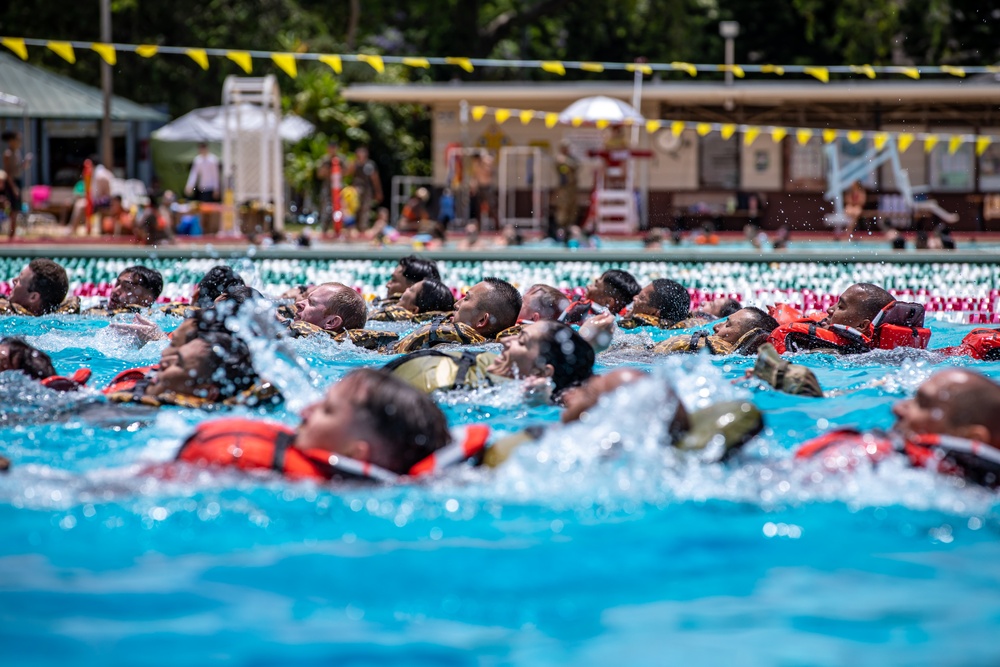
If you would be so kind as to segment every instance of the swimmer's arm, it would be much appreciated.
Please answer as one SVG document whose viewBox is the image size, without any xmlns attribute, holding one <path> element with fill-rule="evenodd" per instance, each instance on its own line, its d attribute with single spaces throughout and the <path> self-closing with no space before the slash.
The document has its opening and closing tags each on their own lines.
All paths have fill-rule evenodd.
<svg viewBox="0 0 1000 667">
<path fill-rule="evenodd" d="M 594 349 L 595 353 L 599 353 L 608 349 L 611 345 L 615 331 L 617 327 L 614 315 L 606 311 L 605 312 L 594 316 L 589 319 L 580 326 L 579 335 L 590 344 Z"/>
<path fill-rule="evenodd" d="M 113 322 L 108 325 L 112 331 L 131 338 L 142 345 L 155 340 L 165 340 L 169 336 L 164 332 L 154 323 L 148 320 L 140 315 L 136 314 L 133 323 L 123 323 Z"/>
</svg>

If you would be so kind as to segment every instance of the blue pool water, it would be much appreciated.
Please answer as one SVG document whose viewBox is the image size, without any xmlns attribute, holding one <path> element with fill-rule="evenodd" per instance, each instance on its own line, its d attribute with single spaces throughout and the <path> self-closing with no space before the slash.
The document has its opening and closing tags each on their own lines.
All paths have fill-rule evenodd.
<svg viewBox="0 0 1000 667">
<path fill-rule="evenodd" d="M 467 664 L 986 665 L 1000 662 L 995 633 L 1000 617 L 1000 524 L 995 494 L 893 463 L 847 476 L 830 476 L 788 460 L 797 442 L 842 425 L 890 426 L 890 406 L 945 364 L 932 352 L 878 352 L 845 360 L 817 354 L 799 359 L 814 368 L 825 389 L 857 390 L 830 401 L 791 397 L 738 381 L 752 359 L 698 357 L 655 359 L 624 344 L 663 338 L 662 332 L 623 333 L 600 367 L 639 363 L 675 384 L 689 407 L 746 395 L 765 411 L 768 430 L 730 465 L 704 464 L 658 447 L 656 380 L 617 393 L 586 423 L 552 431 L 496 471 L 466 469 L 427 485 L 386 488 L 338 488 L 259 477 L 189 472 L 168 480 L 142 474 L 150 464 L 168 460 L 204 412 L 175 409 L 114 415 L 94 408 L 95 397 L 49 395 L 8 374 L 0 375 L 0 443 L 16 467 L 0 479 L 0 637 L 8 665 L 347 664 Z M 101 387 L 121 369 L 157 362 L 162 342 L 135 350 L 108 332 L 104 319 L 0 318 L 0 335 L 20 334 L 52 355 L 61 373 L 85 365 L 94 370 L 93 387 Z M 501 432 L 559 418 L 555 408 L 522 408 L 514 385 L 480 392 L 451 394 L 440 399 L 453 424 L 487 422 Z M 354 367 L 383 363 L 385 356 L 315 341 L 295 340 L 292 346 L 318 370 L 317 392 Z M 931 347 L 956 344 L 971 327 L 934 322 Z M 258 414 L 295 424 L 288 405 Z M 964 362 L 1000 380 L 1000 365 Z"/>
</svg>

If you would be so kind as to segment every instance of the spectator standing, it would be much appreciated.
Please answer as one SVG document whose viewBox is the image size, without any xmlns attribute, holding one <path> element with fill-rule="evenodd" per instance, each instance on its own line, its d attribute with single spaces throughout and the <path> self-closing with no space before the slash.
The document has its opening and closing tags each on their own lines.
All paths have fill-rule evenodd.
<svg viewBox="0 0 1000 667">
<path fill-rule="evenodd" d="M 16 131 L 5 131 L 1 138 L 7 144 L 3 154 L 3 169 L 7 174 L 5 191 L 0 193 L 6 197 L 11 207 L 9 237 L 15 237 L 17 222 L 22 210 L 22 190 L 24 183 L 23 177 L 25 169 L 31 160 L 32 155 L 23 156 L 21 148 L 21 134 Z"/>
<path fill-rule="evenodd" d="M 367 146 L 359 146 L 356 151 L 354 162 L 350 165 L 349 174 L 353 177 L 352 184 L 357 191 L 359 199 L 358 211 L 356 216 L 358 229 L 363 232 L 367 230 L 370 225 L 370 218 L 372 207 L 379 204 L 383 201 L 383 191 L 377 166 L 370 158 Z"/>
<path fill-rule="evenodd" d="M 210 152 L 207 142 L 201 142 L 198 146 L 198 153 L 194 159 L 185 188 L 185 194 L 199 201 L 208 202 L 219 201 L 220 185 L 220 171 L 218 158 Z"/>
</svg>

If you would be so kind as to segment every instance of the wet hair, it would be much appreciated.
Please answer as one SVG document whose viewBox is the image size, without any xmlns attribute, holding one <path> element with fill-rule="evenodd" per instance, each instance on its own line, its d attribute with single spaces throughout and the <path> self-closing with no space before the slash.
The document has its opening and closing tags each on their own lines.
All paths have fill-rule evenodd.
<svg viewBox="0 0 1000 667">
<path fill-rule="evenodd" d="M 441 277 L 434 261 L 425 259 L 414 255 L 410 255 L 399 260 L 398 264 L 402 269 L 403 276 L 411 285 L 422 280 L 432 279 L 437 281 L 441 281 Z"/>
<path fill-rule="evenodd" d="M 778 328 L 779 324 L 776 319 L 759 308 L 753 306 L 740 309 L 749 312 L 754 316 L 749 321 L 749 326 L 748 331 L 752 329 L 760 329 L 769 333 Z"/>
<path fill-rule="evenodd" d="M 68 279 L 65 269 L 57 263 L 49 259 L 43 258 L 38 258 L 31 261 L 28 266 L 33 275 L 32 281 L 26 287 L 29 292 L 38 292 L 41 298 L 41 313 L 45 314 L 54 311 L 63 301 L 66 297 L 68 292 Z"/>
<path fill-rule="evenodd" d="M 432 279 L 423 279 L 422 286 L 420 292 L 416 295 L 415 305 L 421 313 L 440 311 L 450 311 L 454 309 L 455 301 L 454 296 L 449 288 L 438 280 Z"/>
<path fill-rule="evenodd" d="M 601 277 L 606 288 L 615 299 L 624 306 L 630 303 L 641 290 L 639 283 L 633 275 L 625 271 L 617 269 L 609 269 L 603 273 Z"/>
<path fill-rule="evenodd" d="M 552 286 L 543 284 L 537 284 L 530 287 L 526 295 L 534 290 L 539 294 L 533 298 L 532 309 L 539 314 L 541 320 L 555 320 L 559 317 L 569 304 L 569 298 L 562 292 L 558 289 Z M 522 301 L 522 309 L 524 305 L 524 301 Z"/>
<path fill-rule="evenodd" d="M 848 289 L 856 289 L 862 293 L 860 301 L 860 310 L 859 315 L 864 319 L 873 320 L 880 311 L 895 300 L 887 291 L 880 287 L 869 283 L 857 283 Z"/>
<path fill-rule="evenodd" d="M 5 337 L 0 340 L 0 345 L 7 345 L 9 349 L 9 356 L 11 363 L 11 370 L 19 370 L 30 378 L 41 380 L 57 374 L 50 357 L 44 352 L 35 348 L 19 337 Z"/>
<path fill-rule="evenodd" d="M 256 299 L 267 300 L 267 297 L 257 290 L 244 284 L 242 285 L 234 285 L 227 287 L 224 291 L 218 298 L 225 302 L 232 302 L 233 306 L 236 310 L 247 301 Z"/>
<path fill-rule="evenodd" d="M 5 141 L 3 142 L 8 142 L 15 138 L 19 135 L 19 132 L 12 130 L 6 130 L 0 136 L 0 140 Z"/>
<path fill-rule="evenodd" d="M 209 345 L 211 352 L 210 364 L 214 367 L 210 379 L 218 388 L 222 399 L 230 398 L 251 387 L 258 382 L 257 372 L 253 369 L 251 354 L 246 343 L 236 336 L 224 331 L 214 330 L 199 333 L 197 337 Z"/>
<path fill-rule="evenodd" d="M 566 389 L 579 384 L 592 376 L 595 359 L 594 348 L 571 327 L 562 323 L 551 321 L 545 321 L 531 325 L 543 329 L 539 339 L 540 363 L 553 366 L 552 378 L 556 399 Z"/>
<path fill-rule="evenodd" d="M 522 298 L 518 290 L 509 283 L 499 278 L 493 277 L 487 277 L 482 280 L 492 286 L 483 299 L 483 309 L 491 316 L 489 326 L 485 329 L 485 333 L 492 336 L 515 324 L 522 305 Z"/>
<path fill-rule="evenodd" d="M 742 309 L 740 302 L 735 299 L 729 298 L 724 303 L 719 312 L 719 317 L 725 318 Z M 755 308 L 753 310 L 760 310 Z"/>
<path fill-rule="evenodd" d="M 405 474 L 418 462 L 450 442 L 451 438 L 446 417 L 430 396 L 386 371 L 366 368 L 349 373 L 342 381 L 356 387 L 351 400 L 359 426 L 373 436 L 376 450 L 371 458 L 372 462 L 399 474 Z"/>
<path fill-rule="evenodd" d="M 954 369 L 967 376 L 968 381 L 952 387 L 948 401 L 947 414 L 948 421 L 955 426 L 982 425 L 990 431 L 991 442 L 987 443 L 995 446 L 1000 440 L 1000 386 L 989 378 L 977 372 L 967 369 Z"/>
<path fill-rule="evenodd" d="M 210 307 L 213 302 L 228 289 L 232 287 L 245 284 L 243 280 L 231 267 L 224 265 L 217 265 L 207 272 L 199 283 L 198 288 L 198 300 L 197 305 L 203 308 Z"/>
<path fill-rule="evenodd" d="M 660 278 L 652 281 L 653 291 L 651 303 L 656 310 L 660 319 L 672 322 L 677 322 L 688 317 L 690 309 L 690 296 L 685 287 L 673 280 Z"/>
<path fill-rule="evenodd" d="M 150 291 L 153 295 L 154 302 L 159 297 L 162 292 L 163 286 L 163 280 L 162 275 L 158 271 L 139 265 L 136 265 L 125 268 L 119 275 L 127 273 L 131 273 L 135 281 L 144 289 Z"/>
<path fill-rule="evenodd" d="M 358 329 L 363 328 L 368 316 L 367 307 L 363 298 L 353 289 L 341 283 L 327 283 L 317 286 L 317 288 L 325 285 L 338 287 L 327 304 L 324 313 L 326 315 L 339 315 L 342 320 L 342 326 L 343 330 Z"/>
</svg>

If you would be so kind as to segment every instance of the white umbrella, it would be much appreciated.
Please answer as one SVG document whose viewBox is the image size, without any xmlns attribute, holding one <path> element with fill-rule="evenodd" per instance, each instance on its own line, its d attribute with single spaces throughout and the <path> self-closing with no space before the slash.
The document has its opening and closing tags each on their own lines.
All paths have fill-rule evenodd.
<svg viewBox="0 0 1000 667">
<path fill-rule="evenodd" d="M 579 99 L 559 114 L 559 123 L 575 125 L 605 123 L 612 125 L 619 125 L 629 123 L 644 123 L 645 119 L 634 107 L 620 100 L 603 96 L 596 96 Z"/>
<path fill-rule="evenodd" d="M 222 143 L 225 131 L 224 108 L 220 106 L 196 109 L 153 132 L 153 138 L 162 141 L 211 142 Z M 282 118 L 278 131 L 283 141 L 294 142 L 311 135 L 316 128 L 309 122 L 297 116 L 290 114 Z M 234 112 L 239 115 L 239 126 L 246 131 L 258 130 L 265 124 L 266 112 L 257 105 L 244 104 L 237 107 Z M 236 121 L 234 117 L 230 122 L 236 127 Z"/>
</svg>

